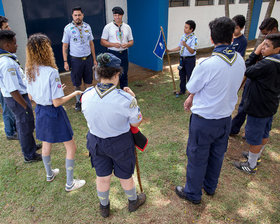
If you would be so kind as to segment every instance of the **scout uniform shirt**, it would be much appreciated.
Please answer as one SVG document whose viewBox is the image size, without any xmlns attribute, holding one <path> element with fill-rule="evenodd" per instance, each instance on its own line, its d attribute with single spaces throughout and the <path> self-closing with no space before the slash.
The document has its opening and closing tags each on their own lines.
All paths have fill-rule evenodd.
<svg viewBox="0 0 280 224">
<path fill-rule="evenodd" d="M 90 25 L 84 22 L 79 26 L 76 25 L 72 22 L 67 25 L 64 29 L 64 35 L 63 33 L 62 43 L 65 43 L 70 44 L 70 55 L 76 57 L 86 57 L 90 55 L 91 53 L 90 42 L 94 39 Z"/>
<path fill-rule="evenodd" d="M 186 57 L 187 56 L 192 56 L 196 55 L 196 51 L 198 43 L 197 40 L 197 38 L 194 33 L 192 33 L 188 35 L 187 34 L 183 34 L 180 40 L 180 42 L 178 46 L 181 47 L 180 54 L 180 56 Z M 192 54 L 190 53 L 186 47 L 181 44 L 182 41 L 187 43 L 186 44 L 191 48 L 194 49 L 194 53 Z"/>
<path fill-rule="evenodd" d="M 101 38 L 106 40 L 111 43 L 118 43 L 122 44 L 127 43 L 132 40 L 133 40 L 132 31 L 129 25 L 123 22 L 119 28 L 114 22 L 111 22 L 104 27 Z M 127 49 L 121 47 L 119 48 L 111 47 L 107 48 L 114 51 L 122 51 Z"/>
<path fill-rule="evenodd" d="M 0 54 L 0 86 L 2 94 L 5 97 L 12 97 L 10 93 L 15 91 L 18 90 L 21 95 L 25 94 L 27 93 L 26 88 L 23 71 L 17 60 L 17 59 L 16 55 L 10 53 L 5 51 L 1 50 L 2 54 Z"/>
<path fill-rule="evenodd" d="M 52 100 L 55 99 L 63 97 L 64 95 L 61 82 L 58 71 L 55 69 L 49 66 L 39 66 L 39 76 L 37 73 L 35 76 L 35 81 L 27 82 L 27 91 L 32 97 L 32 98 L 36 103 L 37 104 L 45 106 L 47 105 L 51 105 L 53 104 Z"/>
<path fill-rule="evenodd" d="M 110 88 L 102 92 L 98 87 L 91 87 L 86 90 L 82 96 L 82 111 L 87 121 L 90 133 L 100 138 L 104 138 L 115 137 L 125 133 L 130 130 L 130 123 L 137 123 L 142 120 L 142 116 L 139 107 L 138 107 L 136 99 L 129 94 L 120 89 L 116 89 L 116 86 L 112 85 Z"/>
</svg>

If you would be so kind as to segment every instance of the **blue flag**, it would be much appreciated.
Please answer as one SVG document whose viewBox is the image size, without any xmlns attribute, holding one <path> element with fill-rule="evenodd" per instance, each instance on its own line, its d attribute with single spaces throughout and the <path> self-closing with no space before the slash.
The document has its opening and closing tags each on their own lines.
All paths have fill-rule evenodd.
<svg viewBox="0 0 280 224">
<path fill-rule="evenodd" d="M 165 52 L 166 50 L 163 38 L 162 32 L 160 30 L 160 33 L 157 43 L 153 52 L 156 56 L 162 60 Z"/>
</svg>

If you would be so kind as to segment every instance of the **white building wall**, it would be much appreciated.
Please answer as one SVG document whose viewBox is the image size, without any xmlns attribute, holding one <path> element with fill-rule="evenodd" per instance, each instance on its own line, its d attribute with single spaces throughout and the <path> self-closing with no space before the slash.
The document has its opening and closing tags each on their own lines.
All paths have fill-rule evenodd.
<svg viewBox="0 0 280 224">
<path fill-rule="evenodd" d="M 121 7 L 124 11 L 123 21 L 126 23 L 127 23 L 127 0 L 105 0 L 106 17 L 106 23 L 108 23 L 112 21 L 113 21 L 113 17 L 112 10 L 115 6 L 117 6 Z"/>
<path fill-rule="evenodd" d="M 194 20 L 196 23 L 196 28 L 195 33 L 198 39 L 198 48 L 203 48 L 212 46 L 211 44 L 210 37 L 209 22 L 218 17 L 225 16 L 224 5 L 219 5 L 217 0 L 214 1 L 214 5 L 206 6 L 195 6 L 195 0 L 190 0 L 190 6 L 180 7 L 169 7 L 168 30 L 168 39 L 167 44 L 169 49 L 177 47 L 181 36 L 183 35 L 185 22 L 188 20 Z M 246 18 L 248 4 L 239 4 L 239 0 L 235 0 L 237 3 L 229 5 L 230 14 L 230 18 L 231 18 L 238 14 L 243 14 Z M 280 22 L 280 16 L 279 12 L 280 8 L 280 2 L 276 1 L 273 10 L 272 17 L 274 17 Z M 263 2 L 262 8 L 258 27 L 264 18 L 268 4 L 268 2 Z M 257 39 L 259 31 L 257 31 L 256 37 Z"/>
<path fill-rule="evenodd" d="M 16 55 L 17 55 L 20 62 L 23 67 L 25 66 L 25 49 L 27 41 L 27 37 L 25 21 L 24 19 L 23 12 L 22 4 L 21 0 L 2 0 L 3 5 L 5 14 L 5 17 L 7 17 L 9 21 L 8 22 L 11 28 L 16 34 L 17 45 L 18 45 L 17 51 Z"/>
</svg>

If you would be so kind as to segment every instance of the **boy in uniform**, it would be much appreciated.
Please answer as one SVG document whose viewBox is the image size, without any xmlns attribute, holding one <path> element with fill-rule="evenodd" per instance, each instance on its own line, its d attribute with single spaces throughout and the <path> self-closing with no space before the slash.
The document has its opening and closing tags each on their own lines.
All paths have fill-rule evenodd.
<svg viewBox="0 0 280 224">
<path fill-rule="evenodd" d="M 249 145 L 249 153 L 244 151 L 243 155 L 248 159 L 246 162 L 235 162 L 234 165 L 239 169 L 249 174 L 256 173 L 257 167 L 257 163 L 265 146 L 268 141 L 269 135 L 271 128 L 273 116 L 277 111 L 279 104 L 280 84 L 280 33 L 266 35 L 264 42 L 258 46 L 256 50 L 251 54 L 246 62 L 247 68 L 245 74 L 251 81 L 245 96 L 244 105 L 244 110 L 248 115 L 245 130 L 245 134 L 246 140 Z M 265 57 L 260 61 L 261 55 Z"/>
<path fill-rule="evenodd" d="M 214 195 L 216 190 L 225 152 L 227 148 L 231 122 L 231 114 L 234 108 L 238 98 L 237 93 L 243 78 L 245 70 L 245 64 L 241 55 L 235 51 L 231 44 L 235 25 L 233 21 L 226 17 L 221 17 L 216 19 L 209 24 L 211 32 L 211 39 L 215 46 L 212 56 L 206 59 L 196 66 L 188 83 L 187 88 L 190 93 L 184 104 L 185 111 L 191 109 L 192 113 L 190 118 L 189 131 L 189 136 L 187 148 L 188 163 L 187 166 L 187 180 L 185 186 L 176 186 L 175 191 L 178 196 L 195 204 L 201 203 L 202 187 L 208 195 Z"/>
<path fill-rule="evenodd" d="M 180 51 L 180 63 L 178 67 L 179 71 L 180 81 L 180 91 L 177 95 L 181 95 L 185 94 L 186 90 L 186 83 L 190 78 L 193 70 L 195 66 L 196 59 L 197 39 L 197 38 L 194 33 L 196 26 L 195 22 L 193 20 L 189 20 L 185 22 L 184 31 L 184 33 L 181 38 L 178 47 L 175 48 L 167 51 L 171 52 Z"/>
</svg>

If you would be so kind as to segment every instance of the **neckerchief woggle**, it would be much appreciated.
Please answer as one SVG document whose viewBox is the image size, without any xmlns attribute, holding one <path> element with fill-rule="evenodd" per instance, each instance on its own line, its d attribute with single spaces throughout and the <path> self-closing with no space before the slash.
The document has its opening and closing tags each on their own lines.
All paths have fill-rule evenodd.
<svg viewBox="0 0 280 224">
<path fill-rule="evenodd" d="M 231 66 L 232 66 L 235 61 L 237 57 L 237 54 L 233 45 L 219 45 L 214 48 L 212 55 L 214 55 L 218 56 L 226 62 Z"/>
<path fill-rule="evenodd" d="M 6 56 L 11 58 L 12 59 L 19 65 L 22 70 L 23 70 L 23 68 L 20 63 L 15 54 L 13 54 L 0 48 L 0 57 Z"/>
<path fill-rule="evenodd" d="M 106 95 L 115 89 L 117 87 L 114 84 L 110 83 L 106 84 L 102 83 L 98 83 L 95 87 L 97 93 L 101 99 Z"/>
<path fill-rule="evenodd" d="M 120 43 L 122 43 L 122 39 L 123 37 L 121 28 L 123 24 L 123 22 L 121 22 L 120 26 L 113 20 L 114 25 L 116 25 L 117 26 L 119 30 L 118 34 L 120 41 Z"/>
</svg>

